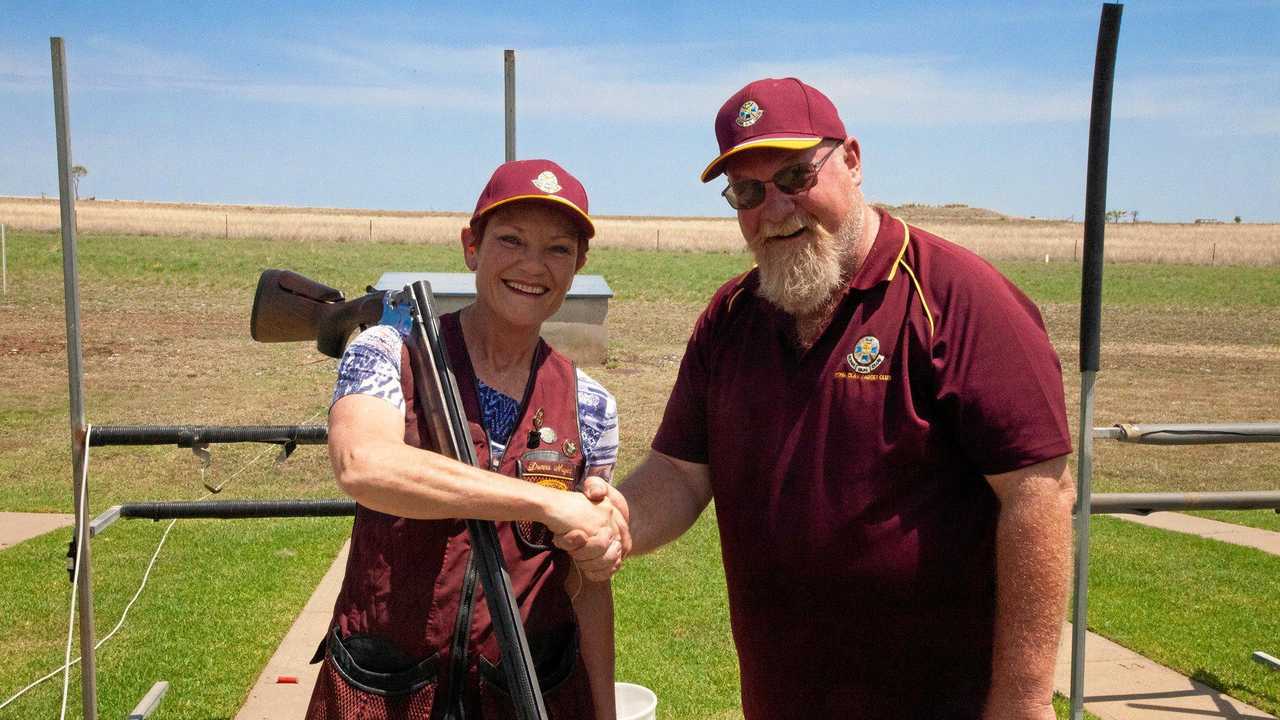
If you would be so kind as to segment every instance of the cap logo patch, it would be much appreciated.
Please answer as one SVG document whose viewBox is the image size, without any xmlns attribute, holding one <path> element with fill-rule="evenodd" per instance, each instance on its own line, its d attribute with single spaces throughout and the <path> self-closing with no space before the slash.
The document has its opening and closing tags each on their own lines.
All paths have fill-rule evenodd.
<svg viewBox="0 0 1280 720">
<path fill-rule="evenodd" d="M 545 193 L 552 194 L 559 192 L 562 188 L 557 178 L 554 173 L 548 170 L 539 174 L 532 182 L 535 187 Z"/>
<path fill-rule="evenodd" d="M 740 108 L 735 123 L 744 128 L 754 125 L 764 114 L 764 110 L 754 101 L 748 99 Z"/>
<path fill-rule="evenodd" d="M 847 363 L 854 372 L 861 374 L 869 374 L 880 366 L 884 360 L 884 356 L 880 355 L 880 344 L 877 338 L 873 336 L 865 336 L 855 343 L 853 351 L 846 358 Z"/>
</svg>

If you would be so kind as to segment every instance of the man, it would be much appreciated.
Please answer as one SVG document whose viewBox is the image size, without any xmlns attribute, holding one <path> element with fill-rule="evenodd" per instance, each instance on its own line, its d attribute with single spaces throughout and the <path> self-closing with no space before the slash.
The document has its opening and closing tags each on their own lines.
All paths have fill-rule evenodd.
<svg viewBox="0 0 1280 720">
<path fill-rule="evenodd" d="M 683 534 L 714 497 L 741 673 L 743 710 L 747 718 L 1052 718 L 1052 675 L 1069 574 L 1070 517 L 1075 495 L 1065 467 L 1070 447 L 1059 364 L 1035 305 L 981 258 L 870 206 L 863 197 L 860 148 L 825 95 L 790 77 L 752 82 L 723 104 L 715 124 L 720 153 L 701 175 L 704 182 L 727 173 L 725 191 L 758 267 L 721 287 L 697 322 L 650 455 L 616 491 L 594 484 L 591 493 L 629 503 L 632 552 L 647 552 Z M 607 574 L 621 549 L 591 546 L 562 537 L 588 574 Z"/>
</svg>

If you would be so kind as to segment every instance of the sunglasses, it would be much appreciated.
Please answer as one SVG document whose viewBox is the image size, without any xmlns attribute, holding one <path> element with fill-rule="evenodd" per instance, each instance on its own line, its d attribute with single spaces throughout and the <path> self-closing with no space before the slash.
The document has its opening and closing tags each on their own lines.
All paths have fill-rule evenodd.
<svg viewBox="0 0 1280 720">
<path fill-rule="evenodd" d="M 794 195 L 809 190 L 815 184 L 817 176 L 822 167 L 841 144 L 834 144 L 824 157 L 816 163 L 811 162 L 799 163 L 782 168 L 775 173 L 770 180 L 744 179 L 729 184 L 721 194 L 734 210 L 747 210 L 757 207 L 764 201 L 766 193 L 766 185 L 773 184 L 778 190 L 789 195 Z"/>
</svg>

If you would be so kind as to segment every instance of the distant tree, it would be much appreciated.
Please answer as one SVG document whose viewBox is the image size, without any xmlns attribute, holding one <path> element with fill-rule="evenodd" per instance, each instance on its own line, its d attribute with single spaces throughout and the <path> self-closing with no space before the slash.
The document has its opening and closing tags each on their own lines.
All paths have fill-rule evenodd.
<svg viewBox="0 0 1280 720">
<path fill-rule="evenodd" d="M 1233 218 L 1233 223 L 1239 224 L 1243 221 L 1242 220 L 1241 216 L 1237 215 Z"/>
<path fill-rule="evenodd" d="M 1113 209 L 1105 212 L 1105 218 L 1107 222 L 1115 223 L 1119 222 L 1128 215 L 1128 211 L 1117 209 Z"/>
<path fill-rule="evenodd" d="M 88 172 L 87 168 L 81 165 L 74 165 L 71 169 L 71 174 L 73 182 L 74 195 L 77 200 L 79 199 L 78 188 L 79 182 L 82 177 L 87 176 Z"/>
<path fill-rule="evenodd" d="M 1139 211 L 1135 210 L 1131 210 L 1133 211 L 1129 211 L 1130 221 L 1131 223 L 1135 223 L 1138 221 Z"/>
</svg>

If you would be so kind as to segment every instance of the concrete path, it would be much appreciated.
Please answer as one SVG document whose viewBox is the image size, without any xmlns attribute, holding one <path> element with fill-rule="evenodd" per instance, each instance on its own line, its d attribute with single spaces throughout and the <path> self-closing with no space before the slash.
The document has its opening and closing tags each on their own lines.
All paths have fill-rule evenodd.
<svg viewBox="0 0 1280 720">
<path fill-rule="evenodd" d="M 319 664 L 309 664 L 318 644 L 328 629 L 336 599 L 340 589 L 349 550 L 349 540 L 342 548 L 273 656 L 266 665 L 235 720 L 274 720 L 303 717 L 319 670 Z M 279 683 L 281 676 L 296 678 L 296 683 Z"/>
<path fill-rule="evenodd" d="M 1280 556 L 1280 532 L 1271 531 L 1228 523 L 1192 515 L 1174 512 L 1156 512 L 1146 516 L 1127 514 L 1115 514 L 1110 516 L 1146 526 L 1192 534 L 1228 543 L 1250 547 Z"/>
<path fill-rule="evenodd" d="M 68 514 L 13 512 L 0 512 L 0 551 L 28 539 L 73 524 L 75 516 Z"/>
<path fill-rule="evenodd" d="M 1234 699 L 1135 653 L 1095 633 L 1088 633 L 1086 643 L 1085 682 L 1085 708 L 1104 720 L 1138 720 L 1224 718 L 1239 720 L 1274 720 L 1275 717 Z M 1067 623 L 1064 628 L 1055 674 L 1055 689 L 1064 696 L 1070 696 L 1071 625 Z"/>
</svg>

